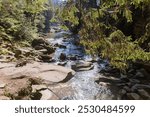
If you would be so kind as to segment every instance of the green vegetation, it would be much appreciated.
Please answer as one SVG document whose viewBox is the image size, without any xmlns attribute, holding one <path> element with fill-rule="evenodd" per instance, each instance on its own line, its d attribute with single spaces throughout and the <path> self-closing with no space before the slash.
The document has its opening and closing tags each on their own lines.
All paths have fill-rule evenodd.
<svg viewBox="0 0 150 117">
<path fill-rule="evenodd" d="M 81 40 L 81 42 L 85 47 L 89 53 L 93 54 L 97 54 L 104 58 L 109 60 L 112 65 L 122 70 L 124 70 L 129 67 L 129 63 L 137 61 L 148 62 L 150 59 L 150 33 L 149 35 L 150 29 L 150 0 L 110 0 L 112 1 L 101 0 L 101 4 L 97 6 L 98 5 L 91 5 L 91 0 L 82 0 L 84 1 L 79 0 L 73 1 L 75 0 L 69 0 L 60 15 L 63 23 L 70 28 L 74 28 L 78 27 L 76 30 L 80 28 L 79 33 Z M 97 1 L 93 0 L 92 3 Z"/>
<path fill-rule="evenodd" d="M 0 50 L 0 54 L 8 54 L 10 50 L 19 45 L 24 46 L 30 46 L 29 42 L 31 42 L 34 38 L 38 37 L 38 32 L 44 30 L 44 23 L 48 28 L 49 21 L 54 22 L 60 22 L 64 25 L 60 27 L 66 30 L 69 29 L 74 32 L 80 34 L 81 42 L 85 47 L 88 53 L 92 54 L 96 54 L 110 61 L 113 66 L 123 70 L 128 68 L 129 64 L 136 61 L 149 62 L 150 58 L 150 13 L 150 0 L 110 0 L 112 1 L 101 0 L 101 4 L 97 5 L 95 0 L 68 0 L 67 3 L 53 7 L 52 7 L 52 2 L 49 0 L 0 0 L 0 48 L 4 48 Z M 45 15 L 47 11 L 52 11 L 53 9 L 54 16 L 52 19 L 46 20 Z"/>
<path fill-rule="evenodd" d="M 39 36 L 37 32 L 43 28 L 44 28 L 45 17 L 44 17 L 43 13 L 49 9 L 50 5 L 50 1 L 46 0 L 0 0 L 0 41 L 0 48 L 4 47 L 4 48 L 0 50 L 0 52 L 1 54 L 8 53 L 3 50 L 7 49 L 3 46 L 6 44 L 10 45 L 15 47 L 21 45 L 21 46 L 26 45 L 24 46 L 30 45 L 27 43 L 32 41 L 31 40 Z M 9 48 L 9 50 L 13 49 L 13 47 L 11 48 Z"/>
</svg>

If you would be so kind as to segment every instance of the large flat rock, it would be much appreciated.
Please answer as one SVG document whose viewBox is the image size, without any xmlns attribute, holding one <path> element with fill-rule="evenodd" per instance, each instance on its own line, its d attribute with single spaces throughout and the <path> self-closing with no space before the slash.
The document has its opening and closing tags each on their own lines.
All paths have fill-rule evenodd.
<svg viewBox="0 0 150 117">
<path fill-rule="evenodd" d="M 41 63 L 35 62 L 37 63 L 30 63 L 25 66 L 21 67 L 15 67 L 15 64 L 8 63 L 4 65 L 3 64 L 2 62 L 0 65 L 0 74 L 1 78 L 4 78 L 9 80 L 10 79 L 19 79 L 27 77 L 33 77 L 31 78 L 35 77 L 36 79 L 36 77 L 44 80 L 56 83 L 61 82 L 63 82 L 68 80 L 76 73 L 71 69 L 69 69 L 64 67 L 51 64 L 45 63 Z"/>
</svg>

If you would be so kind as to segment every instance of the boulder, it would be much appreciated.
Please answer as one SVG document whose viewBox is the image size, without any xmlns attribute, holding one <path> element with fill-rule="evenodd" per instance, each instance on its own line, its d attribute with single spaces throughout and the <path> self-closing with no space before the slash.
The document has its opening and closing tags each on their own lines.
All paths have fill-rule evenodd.
<svg viewBox="0 0 150 117">
<path fill-rule="evenodd" d="M 44 54 L 48 53 L 47 52 L 47 50 L 45 49 L 41 49 L 37 52 Z"/>
<path fill-rule="evenodd" d="M 43 61 L 44 62 L 51 62 L 52 60 L 52 56 L 51 55 L 43 54 L 41 55 L 40 55 L 39 59 Z"/>
<path fill-rule="evenodd" d="M 65 49 L 68 48 L 64 45 L 60 44 L 57 43 L 53 46 Z"/>
<path fill-rule="evenodd" d="M 66 60 L 67 57 L 65 53 L 61 53 L 59 57 L 59 59 L 63 61 Z"/>
<path fill-rule="evenodd" d="M 137 72 L 133 78 L 136 79 L 143 79 L 144 77 L 144 75 L 141 71 L 137 71 Z"/>
<path fill-rule="evenodd" d="M 55 52 L 55 48 L 50 45 L 44 46 L 45 49 L 47 49 L 47 53 L 50 54 L 54 53 Z"/>
<path fill-rule="evenodd" d="M 150 100 L 150 94 L 146 91 L 143 89 L 139 89 L 138 92 L 139 95 L 144 99 Z"/>
<path fill-rule="evenodd" d="M 66 57 L 70 60 L 74 61 L 78 59 L 78 56 L 76 55 L 73 55 Z"/>
<path fill-rule="evenodd" d="M 140 100 L 141 99 L 139 95 L 135 93 L 127 93 L 127 98 L 131 100 Z"/>
<path fill-rule="evenodd" d="M 45 49 L 43 46 L 39 45 L 38 45 L 33 48 L 36 50 L 40 50 Z"/>
<path fill-rule="evenodd" d="M 55 52 L 55 48 L 52 47 L 49 43 L 49 42 L 44 39 L 36 39 L 32 41 L 32 47 L 37 50 L 46 49 L 48 54 L 51 54 Z"/>
<path fill-rule="evenodd" d="M 39 45 L 49 45 L 49 44 L 46 40 L 41 37 L 42 38 L 36 39 L 33 40 L 31 45 L 32 45 L 33 48 Z"/>
<path fill-rule="evenodd" d="M 71 77 L 72 78 L 75 73 L 74 71 L 68 68 L 67 68 L 60 66 L 55 65 L 46 63 L 42 63 L 36 62 L 34 63 L 29 63 L 25 66 L 19 67 L 15 67 L 15 65 L 10 67 L 5 67 L 2 69 L 0 69 L 0 75 L 4 77 L 6 79 L 20 79 L 29 77 L 34 78 L 42 78 L 40 79 L 55 83 L 68 81 Z"/>
<path fill-rule="evenodd" d="M 94 68 L 93 64 L 90 62 L 78 62 L 80 63 L 76 63 L 76 64 L 71 66 L 72 69 L 76 71 L 86 71 L 90 70 Z"/>
</svg>

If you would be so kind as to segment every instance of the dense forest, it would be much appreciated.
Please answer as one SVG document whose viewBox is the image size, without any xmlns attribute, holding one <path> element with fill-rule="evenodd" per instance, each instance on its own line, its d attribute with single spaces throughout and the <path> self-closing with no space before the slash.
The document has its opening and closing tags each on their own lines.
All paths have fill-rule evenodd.
<svg viewBox="0 0 150 117">
<path fill-rule="evenodd" d="M 40 65 L 37 66 L 42 69 L 44 64 L 46 68 L 54 68 L 47 66 L 54 63 L 58 65 L 55 70 L 39 71 L 42 75 L 42 77 L 46 78 L 52 73 L 48 73 L 56 70 L 59 74 L 61 70 L 65 73 L 59 77 L 63 77 L 66 72 L 63 68 L 59 68 L 59 66 L 65 66 L 65 68 L 70 61 L 74 64 L 70 67 L 80 76 L 80 71 L 87 71 L 94 70 L 90 72 L 92 74 L 96 68 L 96 64 L 102 64 L 106 67 L 104 68 L 97 67 L 100 71 L 96 74 L 101 74 L 102 72 L 106 72 L 120 79 L 120 82 L 126 86 L 131 85 L 123 93 L 123 99 L 141 99 L 141 97 L 133 94 L 142 91 L 129 91 L 136 83 L 138 88 L 149 87 L 149 83 L 150 63 L 150 0 L 0 0 L 0 75 L 3 74 L 3 69 L 8 68 L 2 63 L 15 63 L 16 72 L 19 69 L 24 69 L 24 66 L 28 67 L 28 64 L 32 64 L 29 67 L 32 75 L 32 67 L 35 68 L 32 62 L 36 62 Z M 22 97 L 14 95 L 10 90 L 9 84 L 4 91 L 5 96 L 10 97 L 13 99 L 22 99 Z M 33 92 L 27 89 L 26 93 L 23 93 L 23 97 L 27 97 L 30 99 L 41 99 L 37 97 L 37 91 L 33 97 Z M 70 78 L 74 75 L 73 71 L 69 70 L 67 75 L 66 78 Z M 66 82 L 66 79 L 61 81 L 57 81 L 56 78 L 52 78 L 58 83 Z M 86 61 L 85 58 L 89 56 L 93 59 L 90 61 Z M 81 74 L 82 78 L 89 74 L 85 72 Z M 27 74 L 22 76 L 17 72 L 19 75 L 17 78 L 24 78 Z M 38 85 L 39 85 L 41 81 L 31 81 Z M 92 86 L 87 90 L 90 91 L 95 89 L 92 89 L 93 84 L 88 83 Z M 82 94 L 85 100 L 87 92 Z M 150 99 L 149 94 L 147 94 L 145 99 Z M 97 82 L 102 85 L 99 77 L 99 80 L 93 82 Z M 96 99 L 103 99 L 101 96 Z M 27 82 L 25 81 L 19 80 L 19 82 Z M 139 77 L 144 79 L 138 80 Z M 93 81 L 90 78 L 89 82 Z M 137 84 L 142 82 L 142 85 Z M 69 75 L 71 71 L 72 76 Z M 0 97 L 1 95 L 1 88 L 0 90 Z M 83 79 L 80 84 L 83 83 Z M 81 97 L 76 99 L 82 99 Z M 16 86 L 14 82 L 14 87 Z M 128 97 L 128 93 L 130 93 Z"/>
<path fill-rule="evenodd" d="M 150 29 L 150 0 L 114 0 L 108 1 L 102 0 L 99 2 L 96 0 L 82 0 L 84 1 L 79 0 L 73 1 L 74 0 L 69 0 L 60 15 L 61 21 L 71 30 L 79 34 L 81 38 L 81 42 L 86 48 L 88 53 L 97 54 L 101 56 L 108 59 L 112 65 L 116 67 L 121 69 L 125 69 L 129 67 L 129 63 L 134 62 L 148 62 L 150 59 L 150 37 L 149 33 Z"/>
<path fill-rule="evenodd" d="M 0 54 L 8 55 L 11 54 L 11 51 L 15 52 L 16 48 L 20 46 L 26 47 L 30 46 L 31 41 L 36 38 L 38 38 L 39 34 L 42 33 L 48 32 L 48 31 L 50 28 L 49 21 L 52 16 L 52 2 L 47 0 L 4 0 L 0 0 L 0 44 L 1 51 L 0 49 Z"/>
</svg>

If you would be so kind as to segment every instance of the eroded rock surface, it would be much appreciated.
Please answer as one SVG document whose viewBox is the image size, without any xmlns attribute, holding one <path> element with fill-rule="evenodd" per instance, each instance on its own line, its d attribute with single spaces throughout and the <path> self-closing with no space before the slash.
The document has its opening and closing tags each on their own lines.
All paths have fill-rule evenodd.
<svg viewBox="0 0 150 117">
<path fill-rule="evenodd" d="M 60 66 L 52 65 L 54 64 L 42 63 L 35 62 L 33 63 L 29 63 L 24 66 L 20 67 L 15 67 L 17 66 L 13 63 L 0 63 L 0 99 L 26 99 L 30 100 L 31 99 L 40 99 L 44 100 L 51 99 L 59 99 L 51 90 L 48 86 L 53 85 L 55 85 L 61 82 L 65 82 L 69 80 L 74 76 L 75 72 L 72 70 L 71 69 Z M 58 91 L 61 91 L 61 86 L 59 90 L 58 88 Z"/>
</svg>

